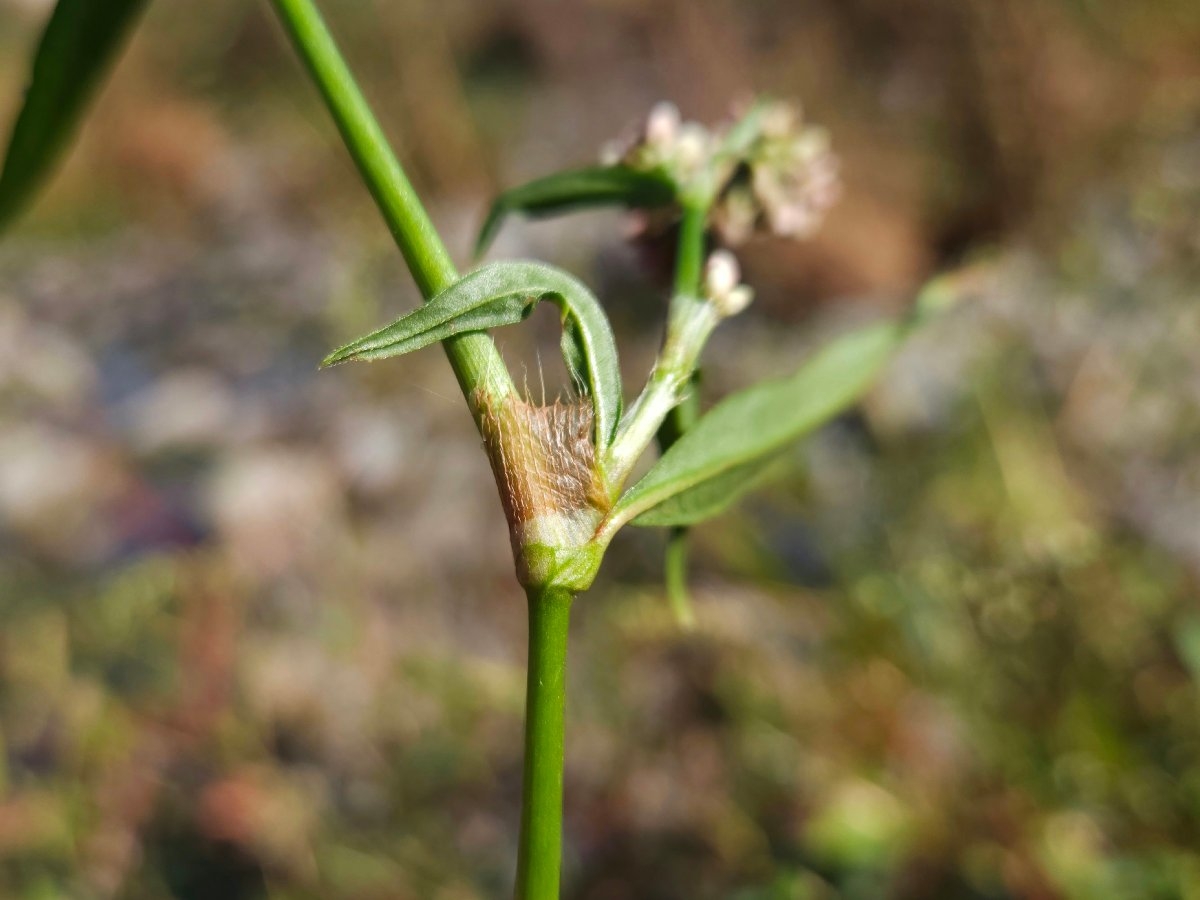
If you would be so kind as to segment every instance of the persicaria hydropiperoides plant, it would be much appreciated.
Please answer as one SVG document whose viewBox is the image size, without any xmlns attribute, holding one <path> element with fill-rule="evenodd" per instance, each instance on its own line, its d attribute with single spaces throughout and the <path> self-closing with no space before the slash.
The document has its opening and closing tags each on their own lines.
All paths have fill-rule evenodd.
<svg viewBox="0 0 1200 900">
<path fill-rule="evenodd" d="M 625 525 L 670 528 L 665 571 L 680 617 L 690 617 L 682 588 L 687 527 L 719 513 L 763 478 L 786 447 L 857 400 L 918 317 L 875 324 L 840 337 L 807 360 L 792 376 L 744 389 L 701 415 L 696 387 L 704 344 L 721 321 L 744 311 L 754 298 L 730 249 L 758 232 L 802 238 L 814 231 L 839 193 L 838 170 L 826 131 L 806 123 L 794 107 L 769 100 L 748 105 L 717 129 L 683 121 L 670 103 L 656 106 L 636 135 L 603 151 L 600 164 L 536 180 L 499 196 L 483 224 L 476 250 L 481 255 L 509 215 L 548 216 L 601 205 L 623 205 L 637 216 L 642 230 L 677 234 L 673 280 L 660 353 L 641 392 L 626 406 L 615 338 L 604 309 L 585 285 L 559 268 L 531 261 L 489 262 L 460 277 L 311 0 L 272 0 L 274 8 L 313 78 L 426 300 L 423 306 L 331 353 L 324 364 L 387 359 L 439 343 L 444 347 L 485 446 L 506 516 L 518 579 L 527 592 L 530 634 L 523 806 L 515 896 L 521 900 L 558 897 L 560 872 L 564 702 L 567 626 L 572 601 L 591 585 L 614 534 Z M 49 173 L 93 87 L 146 0 L 59 0 L 37 52 L 28 93 L 14 128 L 0 181 L 0 228 L 14 219 Z M 569 398 L 537 403 L 517 389 L 487 331 L 520 323 L 544 300 L 558 308 L 562 326 L 561 352 L 572 382 Z M 645 475 L 629 486 L 634 466 L 655 443 L 662 454 Z"/>
</svg>

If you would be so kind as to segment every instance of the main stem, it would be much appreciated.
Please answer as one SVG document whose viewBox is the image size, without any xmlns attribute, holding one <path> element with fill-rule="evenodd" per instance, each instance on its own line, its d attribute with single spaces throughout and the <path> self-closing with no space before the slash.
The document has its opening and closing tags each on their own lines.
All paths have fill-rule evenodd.
<svg viewBox="0 0 1200 900">
<path fill-rule="evenodd" d="M 573 594 L 562 589 L 528 590 L 529 622 L 529 647 L 521 830 L 514 900 L 558 900 L 561 863 L 566 665 L 569 617 Z"/>
<path fill-rule="evenodd" d="M 386 222 L 423 296 L 427 300 L 458 281 L 458 271 L 353 77 L 313 0 L 271 0 L 288 34 L 322 94 L 347 147 Z M 446 340 L 442 343 L 478 424 L 477 394 L 499 399 L 513 392 L 511 379 L 492 340 L 486 334 L 470 333 Z"/>
</svg>

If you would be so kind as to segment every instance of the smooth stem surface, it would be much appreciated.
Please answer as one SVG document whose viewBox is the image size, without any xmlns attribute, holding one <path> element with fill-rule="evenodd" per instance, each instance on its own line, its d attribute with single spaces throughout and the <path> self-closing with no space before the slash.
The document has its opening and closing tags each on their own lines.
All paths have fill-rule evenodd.
<svg viewBox="0 0 1200 900">
<path fill-rule="evenodd" d="M 694 297 L 699 293 L 703 274 L 707 219 L 710 205 L 697 202 L 689 202 L 684 206 L 681 220 L 674 277 L 674 297 L 685 296 Z"/>
<path fill-rule="evenodd" d="M 402 168 L 312 0 L 270 0 L 319 89 L 358 168 L 386 222 L 423 296 L 427 300 L 457 281 L 458 271 Z M 443 342 L 459 383 L 477 418 L 475 390 L 496 398 L 512 393 L 512 382 L 493 342 L 484 334 L 466 334 Z"/>
<path fill-rule="evenodd" d="M 513 900 L 558 900 L 561 862 L 566 664 L 569 615 L 573 597 L 569 592 L 553 588 L 542 591 L 529 589 L 529 648 L 522 815 L 517 878 Z"/>
<path fill-rule="evenodd" d="M 674 277 L 674 296 L 694 296 L 700 294 L 706 244 L 707 205 L 696 203 L 686 207 L 679 234 Z M 687 583 L 688 531 L 687 527 L 674 527 L 669 533 L 664 558 L 664 581 L 669 602 L 679 625 L 684 628 L 694 628 L 695 618 Z M 665 452 L 692 426 L 700 414 L 698 391 L 700 375 L 698 366 L 691 376 L 689 393 L 668 413 L 657 433 L 660 452 Z"/>
<path fill-rule="evenodd" d="M 673 614 L 681 627 L 689 629 L 695 627 L 695 618 L 687 583 L 688 529 L 684 527 L 675 527 L 670 530 L 664 557 L 664 571 L 666 590 Z"/>
<path fill-rule="evenodd" d="M 706 228 L 709 206 L 696 202 L 685 205 L 678 239 L 674 277 L 673 305 L 683 302 L 674 298 L 690 298 L 700 295 L 703 274 L 707 232 Z M 698 366 L 690 376 L 690 391 L 668 414 L 657 434 L 660 450 L 665 452 L 699 417 L 699 403 L 697 395 L 699 372 Z"/>
<path fill-rule="evenodd" d="M 645 388 L 628 410 L 606 455 L 605 470 L 612 484 L 619 488 L 640 456 L 672 411 L 685 397 L 702 348 L 719 318 L 711 304 L 699 295 L 704 262 L 704 242 L 707 207 L 699 204 L 684 204 L 675 284 L 684 288 L 682 292 L 676 289 L 669 306 L 665 339 L 661 352 Z"/>
<path fill-rule="evenodd" d="M 679 232 L 674 273 L 673 297 L 694 297 L 700 294 L 706 244 L 706 229 L 708 206 L 696 202 L 685 206 Z M 660 451 L 666 451 L 699 417 L 699 403 L 697 393 L 700 372 L 698 368 L 691 375 L 689 392 L 667 415 L 657 433 L 657 437 Z"/>
</svg>

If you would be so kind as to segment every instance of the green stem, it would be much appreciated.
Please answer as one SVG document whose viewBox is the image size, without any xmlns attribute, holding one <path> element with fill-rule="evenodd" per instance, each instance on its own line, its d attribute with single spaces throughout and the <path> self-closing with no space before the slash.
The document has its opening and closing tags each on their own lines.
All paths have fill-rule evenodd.
<svg viewBox="0 0 1200 900">
<path fill-rule="evenodd" d="M 664 556 L 664 573 L 667 596 L 678 624 L 683 628 L 690 629 L 695 626 L 695 617 L 687 584 L 688 528 L 680 526 L 672 528 L 669 535 Z"/>
<path fill-rule="evenodd" d="M 606 454 L 604 469 L 612 485 L 619 489 L 642 453 L 674 410 L 687 395 L 688 386 L 704 344 L 719 319 L 711 304 L 699 294 L 703 275 L 707 205 L 696 201 L 686 201 L 683 207 L 676 267 L 675 290 L 668 308 L 666 330 L 663 347 L 645 388 L 627 411 Z"/>
<path fill-rule="evenodd" d="M 674 296 L 696 297 L 699 292 L 703 273 L 707 218 L 710 204 L 691 201 L 684 204 L 681 219 L 674 278 Z"/>
<path fill-rule="evenodd" d="M 672 306 L 684 302 L 675 298 L 693 298 L 699 295 L 703 276 L 704 257 L 706 246 L 706 227 L 709 210 L 709 204 L 692 201 L 684 205 L 678 240 L 674 279 Z M 699 378 L 698 368 L 691 374 L 691 391 L 667 415 L 657 434 L 660 450 L 664 451 L 676 441 L 699 416 L 699 404 L 696 394 Z"/>
<path fill-rule="evenodd" d="M 674 284 L 674 296 L 692 297 L 700 293 L 705 249 L 708 205 L 697 203 L 685 206 L 678 242 Z M 679 626 L 691 629 L 695 624 L 695 618 L 687 583 L 688 527 L 677 527 L 670 530 L 664 557 L 664 581 L 669 602 Z M 664 452 L 692 426 L 700 414 L 698 393 L 700 374 L 698 367 L 692 374 L 689 393 L 667 415 L 657 433 L 660 451 Z"/>
<path fill-rule="evenodd" d="M 573 595 L 562 588 L 529 589 L 529 648 L 522 815 L 517 878 L 514 900 L 558 900 L 561 862 L 565 692 L 568 625 Z"/>
<path fill-rule="evenodd" d="M 313 0 L 271 0 L 291 39 L 322 94 L 343 139 L 386 222 L 423 296 L 428 299 L 458 281 L 458 271 L 353 77 Z M 478 421 L 476 391 L 497 399 L 512 393 L 512 382 L 492 340 L 483 333 L 464 334 L 443 342 L 458 381 Z"/>
</svg>

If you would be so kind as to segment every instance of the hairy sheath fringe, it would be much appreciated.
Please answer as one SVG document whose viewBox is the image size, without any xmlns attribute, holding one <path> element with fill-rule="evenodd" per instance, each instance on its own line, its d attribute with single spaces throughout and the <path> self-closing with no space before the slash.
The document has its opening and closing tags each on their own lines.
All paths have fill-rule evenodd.
<svg viewBox="0 0 1200 900">
<path fill-rule="evenodd" d="M 547 405 L 532 404 L 512 395 L 494 404 L 481 397 L 484 441 L 516 548 L 529 543 L 544 543 L 560 547 L 579 546 L 591 537 L 594 528 L 609 504 L 596 470 L 593 436 L 594 416 L 590 402 L 558 402 Z"/>
</svg>

